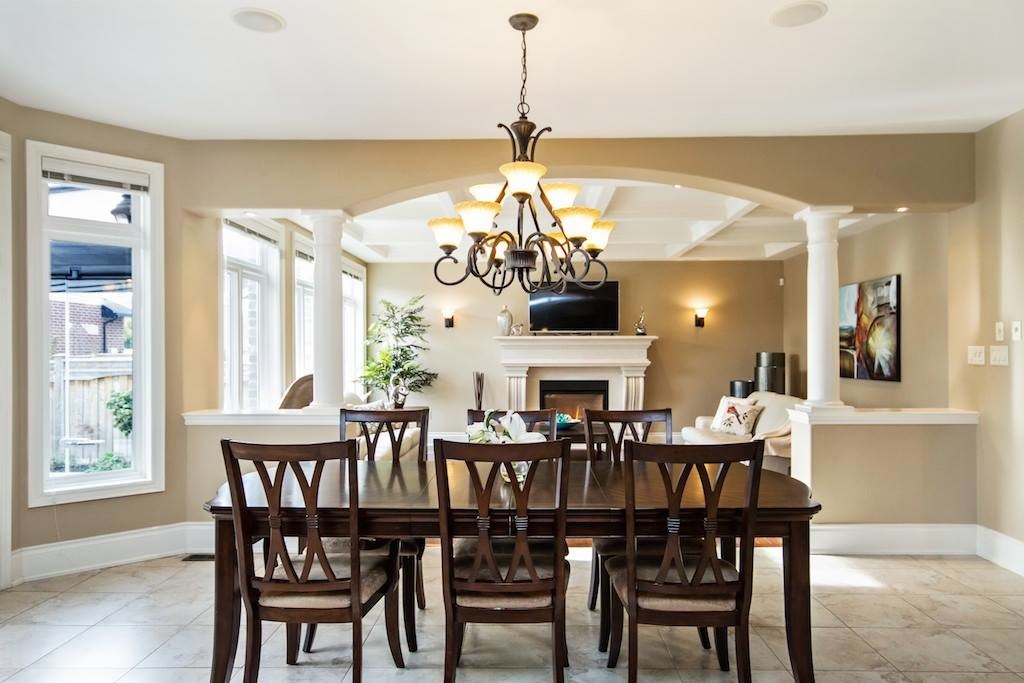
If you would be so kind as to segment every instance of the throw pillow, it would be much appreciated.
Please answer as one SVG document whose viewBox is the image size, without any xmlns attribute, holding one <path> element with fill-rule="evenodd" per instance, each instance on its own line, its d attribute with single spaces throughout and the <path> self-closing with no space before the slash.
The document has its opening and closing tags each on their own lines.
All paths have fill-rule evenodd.
<svg viewBox="0 0 1024 683">
<path fill-rule="evenodd" d="M 765 406 L 755 405 L 731 405 L 727 408 L 726 413 L 717 431 L 734 435 L 742 436 L 751 435 L 757 418 Z"/>
<path fill-rule="evenodd" d="M 742 398 L 723 396 L 721 399 L 712 422 L 711 431 L 722 431 L 722 422 L 726 417 L 728 410 L 731 406 L 748 406 L 757 404 L 756 399 Z"/>
</svg>

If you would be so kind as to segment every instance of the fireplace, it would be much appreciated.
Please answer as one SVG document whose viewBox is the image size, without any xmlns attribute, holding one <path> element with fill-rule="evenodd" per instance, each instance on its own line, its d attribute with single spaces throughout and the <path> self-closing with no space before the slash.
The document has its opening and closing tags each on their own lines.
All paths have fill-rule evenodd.
<svg viewBox="0 0 1024 683">
<path fill-rule="evenodd" d="M 552 408 L 575 419 L 583 419 L 584 409 L 601 410 L 608 410 L 609 388 L 609 382 L 605 380 L 539 380 L 540 407 L 544 409 Z"/>
</svg>

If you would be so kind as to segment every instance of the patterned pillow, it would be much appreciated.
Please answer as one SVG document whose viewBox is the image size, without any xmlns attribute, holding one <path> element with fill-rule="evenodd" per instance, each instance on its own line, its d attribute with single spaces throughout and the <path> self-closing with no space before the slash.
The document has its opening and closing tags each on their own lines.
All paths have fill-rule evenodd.
<svg viewBox="0 0 1024 683">
<path fill-rule="evenodd" d="M 764 407 L 760 405 L 739 405 L 733 404 L 728 407 L 718 429 L 712 426 L 712 430 L 740 436 L 751 435 L 757 419 Z"/>
<path fill-rule="evenodd" d="M 725 396 L 721 398 L 710 428 L 714 431 L 722 431 L 722 422 L 725 418 L 731 406 L 751 406 L 757 403 L 757 399 L 741 398 Z"/>
</svg>

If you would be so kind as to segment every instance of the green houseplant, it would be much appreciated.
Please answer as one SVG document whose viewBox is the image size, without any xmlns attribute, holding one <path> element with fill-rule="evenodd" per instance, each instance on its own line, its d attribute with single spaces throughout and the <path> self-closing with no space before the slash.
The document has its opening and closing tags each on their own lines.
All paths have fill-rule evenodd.
<svg viewBox="0 0 1024 683">
<path fill-rule="evenodd" d="M 424 369 L 419 362 L 420 353 L 426 349 L 425 333 L 429 326 L 424 320 L 423 314 L 422 296 L 417 296 L 402 305 L 386 300 L 381 300 L 382 311 L 374 315 L 374 322 L 369 326 L 367 343 L 377 347 L 377 354 L 368 362 L 360 379 L 366 388 L 384 390 L 388 406 L 402 407 L 409 392 L 418 392 L 432 384 L 438 377 L 437 373 Z"/>
</svg>

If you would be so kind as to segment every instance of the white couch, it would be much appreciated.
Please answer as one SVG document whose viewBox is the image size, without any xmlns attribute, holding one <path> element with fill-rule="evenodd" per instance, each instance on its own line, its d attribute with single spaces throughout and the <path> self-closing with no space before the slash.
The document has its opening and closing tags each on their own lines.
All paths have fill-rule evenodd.
<svg viewBox="0 0 1024 683">
<path fill-rule="evenodd" d="M 681 436 L 684 443 L 710 445 L 748 442 L 755 439 L 764 439 L 766 443 L 765 456 L 765 466 L 776 471 L 788 471 L 791 442 L 788 411 L 803 399 L 787 395 L 770 392 L 753 392 L 748 398 L 756 400 L 757 404 L 764 407 L 758 418 L 751 435 L 735 435 L 711 430 L 713 416 L 701 416 L 696 418 L 694 426 L 682 428 Z"/>
</svg>

